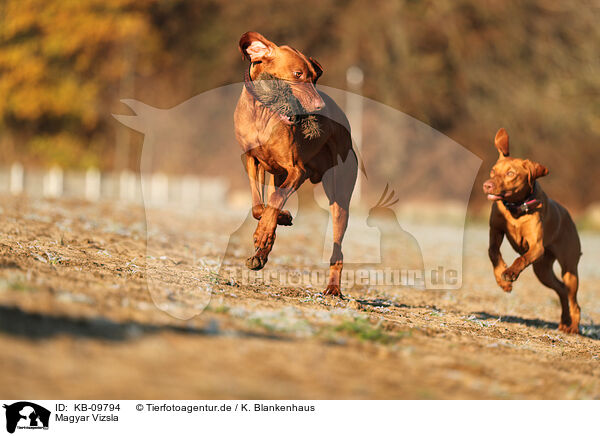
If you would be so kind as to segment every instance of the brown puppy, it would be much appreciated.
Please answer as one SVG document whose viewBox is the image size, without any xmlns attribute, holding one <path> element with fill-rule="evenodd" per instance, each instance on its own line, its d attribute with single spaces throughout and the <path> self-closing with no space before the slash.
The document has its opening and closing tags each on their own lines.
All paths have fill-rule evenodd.
<svg viewBox="0 0 600 436">
<path fill-rule="evenodd" d="M 251 62 L 242 93 L 238 102 L 234 116 L 236 137 L 245 154 L 245 165 L 250 181 L 253 202 L 252 215 L 260 221 L 254 234 L 255 254 L 247 260 L 247 267 L 256 270 L 263 268 L 274 243 L 277 224 L 290 226 L 293 218 L 283 207 L 289 197 L 307 178 L 314 184 L 321 182 L 329 201 L 333 224 L 333 253 L 330 260 L 330 274 L 325 294 L 341 296 L 340 283 L 343 261 L 341 246 L 348 221 L 349 205 L 357 174 L 357 158 L 353 151 L 349 124 L 343 112 L 329 96 L 316 90 L 315 85 L 323 71 L 319 63 L 288 46 L 278 46 L 255 31 L 243 34 L 239 42 L 239 50 Z M 266 103 L 269 97 L 261 99 L 257 89 L 264 89 L 257 79 L 268 77 L 279 86 L 290 90 L 281 106 L 300 108 L 293 116 L 275 109 Z M 273 174 L 273 185 L 269 188 L 268 201 L 263 200 L 265 171 Z M 313 134 L 307 135 L 300 121 L 312 121 Z"/>
<path fill-rule="evenodd" d="M 562 311 L 559 329 L 564 332 L 579 333 L 580 308 L 577 302 L 578 278 L 578 264 L 581 254 L 581 245 L 575 225 L 567 210 L 544 193 L 536 179 L 548 174 L 547 168 L 536 162 L 509 157 L 509 141 L 507 132 L 501 128 L 496 134 L 495 145 L 500 155 L 490 174 L 491 178 L 483 184 L 483 189 L 489 200 L 494 200 L 490 220 L 490 238 L 489 255 L 494 268 L 494 274 L 497 282 L 504 291 L 508 292 L 512 291 L 512 284 L 526 267 L 532 264 L 535 274 L 541 283 L 557 292 L 561 303 Z M 501 257 L 500 248 L 505 234 L 513 249 L 521 255 L 509 268 Z M 553 271 L 553 264 L 557 259 L 562 269 L 562 281 L 557 278 Z"/>
</svg>

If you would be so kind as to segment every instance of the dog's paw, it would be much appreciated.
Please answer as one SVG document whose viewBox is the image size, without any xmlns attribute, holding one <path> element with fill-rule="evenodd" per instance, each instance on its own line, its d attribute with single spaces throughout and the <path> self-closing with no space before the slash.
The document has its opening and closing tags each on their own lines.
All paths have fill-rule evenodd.
<svg viewBox="0 0 600 436">
<path fill-rule="evenodd" d="M 512 282 L 516 281 L 519 276 L 520 272 L 518 272 L 514 269 L 512 267 L 507 269 L 501 274 L 501 279 L 504 281 L 508 282 Z"/>
<path fill-rule="evenodd" d="M 287 226 L 291 226 L 292 224 L 292 216 L 290 212 L 286 210 L 282 210 L 278 215 L 277 222 L 278 225 Z"/>
<path fill-rule="evenodd" d="M 499 279 L 498 284 L 504 292 L 510 293 L 513 289 L 513 285 L 512 282 L 504 281 L 505 280 L 500 280 Z"/>
<path fill-rule="evenodd" d="M 329 296 L 342 297 L 341 288 L 337 285 L 333 285 L 329 284 L 323 293 L 325 296 Z"/>
<path fill-rule="evenodd" d="M 267 258 L 258 254 L 256 254 L 246 260 L 246 266 L 251 270 L 260 270 L 265 266 L 267 262 Z"/>
<path fill-rule="evenodd" d="M 493 272 L 497 283 L 501 289 L 505 292 L 509 293 L 513 290 L 513 286 L 512 282 L 505 280 L 502 278 L 502 274 L 505 270 L 497 270 Z"/>
<path fill-rule="evenodd" d="M 572 325 L 564 324 L 561 322 L 558 327 L 558 330 L 570 334 L 579 334 L 579 326 L 577 325 Z"/>
</svg>

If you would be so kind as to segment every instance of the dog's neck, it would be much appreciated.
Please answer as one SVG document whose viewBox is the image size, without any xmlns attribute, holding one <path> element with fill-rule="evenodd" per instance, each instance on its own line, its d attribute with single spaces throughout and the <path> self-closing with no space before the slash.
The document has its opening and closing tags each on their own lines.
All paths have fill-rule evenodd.
<svg viewBox="0 0 600 436">
<path fill-rule="evenodd" d="M 539 188 L 537 183 L 535 181 L 531 192 L 523 201 L 515 202 L 509 202 L 503 199 L 502 202 L 508 211 L 512 214 L 514 218 L 518 218 L 524 215 L 530 214 L 535 212 L 541 206 L 541 201 L 537 197 L 537 193 Z"/>
</svg>

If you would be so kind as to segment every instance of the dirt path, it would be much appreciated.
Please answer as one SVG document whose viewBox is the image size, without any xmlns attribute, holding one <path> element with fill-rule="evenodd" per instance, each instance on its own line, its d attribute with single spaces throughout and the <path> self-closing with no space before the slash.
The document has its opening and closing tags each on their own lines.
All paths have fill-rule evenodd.
<svg viewBox="0 0 600 436">
<path fill-rule="evenodd" d="M 580 297 L 583 314 L 583 336 L 569 336 L 556 331 L 560 305 L 552 291 L 542 288 L 528 270 L 509 296 L 496 287 L 486 255 L 486 228 L 469 225 L 465 238 L 464 284 L 461 291 L 435 291 L 352 289 L 343 301 L 323 297 L 317 290 L 277 286 L 243 286 L 212 273 L 198 273 L 192 278 L 215 289 L 207 309 L 188 322 L 168 315 L 157 308 L 147 289 L 148 274 L 176 286 L 182 284 L 176 271 L 190 272 L 199 261 L 214 267 L 219 252 L 213 245 L 194 246 L 195 230 L 187 223 L 166 214 L 153 228 L 165 257 L 146 256 L 146 224 L 144 210 L 116 205 L 94 205 L 77 202 L 48 202 L 2 197 L 0 201 L 0 395 L 5 398 L 495 398 L 600 398 L 600 273 L 596 269 L 600 255 L 600 234 L 583 234 L 584 253 Z M 226 236 L 215 222 L 194 216 L 194 228 L 213 233 L 215 240 Z M 278 269 L 294 261 L 294 253 L 279 248 L 270 261 Z M 180 299 L 167 296 L 163 302 L 179 309 L 199 300 L 194 295 Z M 243 262 L 247 250 L 242 246 L 231 249 L 232 262 Z M 169 241 L 185 241 L 185 251 Z"/>
</svg>

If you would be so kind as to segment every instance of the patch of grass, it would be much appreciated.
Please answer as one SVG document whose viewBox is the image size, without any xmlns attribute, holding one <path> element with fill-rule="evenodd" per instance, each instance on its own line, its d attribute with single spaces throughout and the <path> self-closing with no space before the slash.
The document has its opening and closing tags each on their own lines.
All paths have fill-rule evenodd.
<svg viewBox="0 0 600 436">
<path fill-rule="evenodd" d="M 501 321 L 501 317 L 493 321 L 479 319 L 476 315 L 472 315 L 468 316 L 463 316 L 462 318 L 467 322 L 469 322 L 477 325 L 480 327 L 495 327 L 497 323 Z"/>
<path fill-rule="evenodd" d="M 8 290 L 12 291 L 21 292 L 35 292 L 36 290 L 28 284 L 21 278 L 14 278 L 6 280 L 0 280 L 0 289 Z"/>
<path fill-rule="evenodd" d="M 402 338 L 410 335 L 411 331 L 405 331 L 398 334 L 390 334 L 383 329 L 381 322 L 375 325 L 374 325 L 364 318 L 355 318 L 352 320 L 348 320 L 335 327 L 335 331 L 348 334 L 354 336 L 363 341 L 375 342 L 385 344 L 396 342 Z"/>
<path fill-rule="evenodd" d="M 277 331 L 276 327 L 264 321 L 263 319 L 259 318 L 251 318 L 247 320 L 248 323 L 251 327 L 260 328 L 264 329 L 270 332 L 275 332 Z"/>
<path fill-rule="evenodd" d="M 423 389 L 421 389 L 417 391 L 417 396 L 419 399 L 426 400 L 433 400 L 437 398 L 436 394 L 433 392 L 429 390 Z"/>
<path fill-rule="evenodd" d="M 228 286 L 239 287 L 239 285 L 234 278 L 222 275 L 216 272 L 211 271 L 207 274 L 209 275 L 208 281 L 212 284 L 224 286 Z"/>
<path fill-rule="evenodd" d="M 219 314 L 225 314 L 229 313 L 230 309 L 230 307 L 224 305 L 220 305 L 213 308 L 212 309 L 213 312 Z"/>
</svg>

